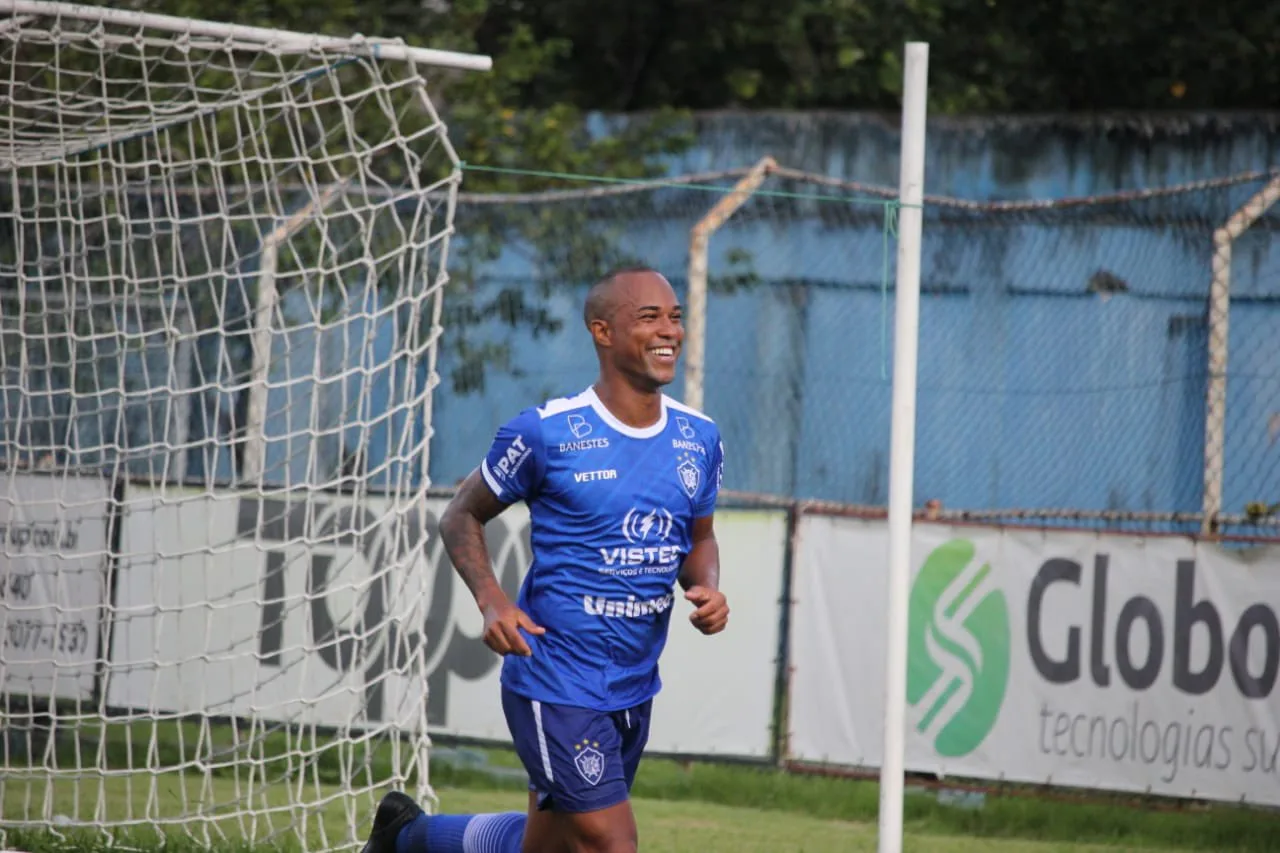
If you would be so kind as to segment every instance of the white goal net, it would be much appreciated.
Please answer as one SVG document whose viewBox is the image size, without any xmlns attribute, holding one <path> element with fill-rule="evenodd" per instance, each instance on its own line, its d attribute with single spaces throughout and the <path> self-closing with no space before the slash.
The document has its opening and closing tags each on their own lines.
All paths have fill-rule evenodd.
<svg viewBox="0 0 1280 853">
<path fill-rule="evenodd" d="M 0 735 L 0 834 L 46 827 L 112 834 L 181 832 L 200 842 L 294 840 L 311 850 L 346 848 L 363 838 L 376 797 L 393 786 L 427 799 L 427 693 L 435 627 L 425 592 L 434 576 L 420 544 L 432 527 L 427 465 L 442 290 L 460 170 L 426 86 L 424 63 L 484 70 L 478 59 L 361 40 L 344 41 L 84 7 L 0 0 Z"/>
</svg>

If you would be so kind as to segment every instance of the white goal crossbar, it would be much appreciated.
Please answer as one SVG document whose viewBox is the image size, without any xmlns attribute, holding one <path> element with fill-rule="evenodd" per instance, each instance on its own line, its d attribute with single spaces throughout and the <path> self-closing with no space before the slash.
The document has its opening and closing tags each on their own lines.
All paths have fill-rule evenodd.
<svg viewBox="0 0 1280 853">
<path fill-rule="evenodd" d="M 88 5 L 30 0 L 0 0 L 0 12 L 15 16 L 28 15 L 60 16 L 124 26 L 134 26 L 219 39 L 274 45 L 278 50 L 304 52 L 312 49 L 371 53 L 380 59 L 410 62 L 465 70 L 488 71 L 492 69 L 492 60 L 489 56 L 409 46 L 398 39 L 369 38 L 361 36 L 345 38 L 236 24 L 231 24 Z M 0 22 L 0 33 L 6 25 Z"/>
</svg>

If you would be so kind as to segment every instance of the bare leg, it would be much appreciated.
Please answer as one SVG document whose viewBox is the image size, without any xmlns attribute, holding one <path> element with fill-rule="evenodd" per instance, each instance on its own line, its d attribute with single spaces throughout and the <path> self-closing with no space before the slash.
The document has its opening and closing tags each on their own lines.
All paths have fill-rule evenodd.
<svg viewBox="0 0 1280 853">
<path fill-rule="evenodd" d="M 561 815 L 564 822 L 568 853 L 635 853 L 638 849 L 638 830 L 630 802 L 624 801 L 608 808 L 580 814 Z"/>
<path fill-rule="evenodd" d="M 528 802 L 528 818 L 525 828 L 521 853 L 569 853 L 569 848 L 565 838 L 565 816 L 550 810 L 540 810 L 537 805 L 537 794 L 530 791 Z"/>
</svg>

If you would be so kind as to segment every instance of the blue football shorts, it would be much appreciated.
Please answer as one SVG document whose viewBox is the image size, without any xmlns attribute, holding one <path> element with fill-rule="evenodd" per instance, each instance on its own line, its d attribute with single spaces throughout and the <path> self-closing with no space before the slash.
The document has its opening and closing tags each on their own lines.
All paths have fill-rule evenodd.
<svg viewBox="0 0 1280 853">
<path fill-rule="evenodd" d="M 631 708 L 614 712 L 600 712 L 585 708 L 552 704 L 529 699 L 502 687 L 502 703 L 515 748 L 529 776 L 531 790 L 537 794 L 538 807 L 559 812 L 578 813 L 603 809 L 625 801 L 628 797 L 649 733 L 652 699 Z"/>
</svg>

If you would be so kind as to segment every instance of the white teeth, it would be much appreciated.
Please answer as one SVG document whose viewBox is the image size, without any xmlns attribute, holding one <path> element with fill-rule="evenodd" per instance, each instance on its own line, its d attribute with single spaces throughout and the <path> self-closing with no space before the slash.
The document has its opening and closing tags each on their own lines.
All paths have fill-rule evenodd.
<svg viewBox="0 0 1280 853">
<path fill-rule="evenodd" d="M 661 347 L 651 350 L 656 354 L 662 356 L 674 356 L 674 349 L 669 347 Z"/>
</svg>

